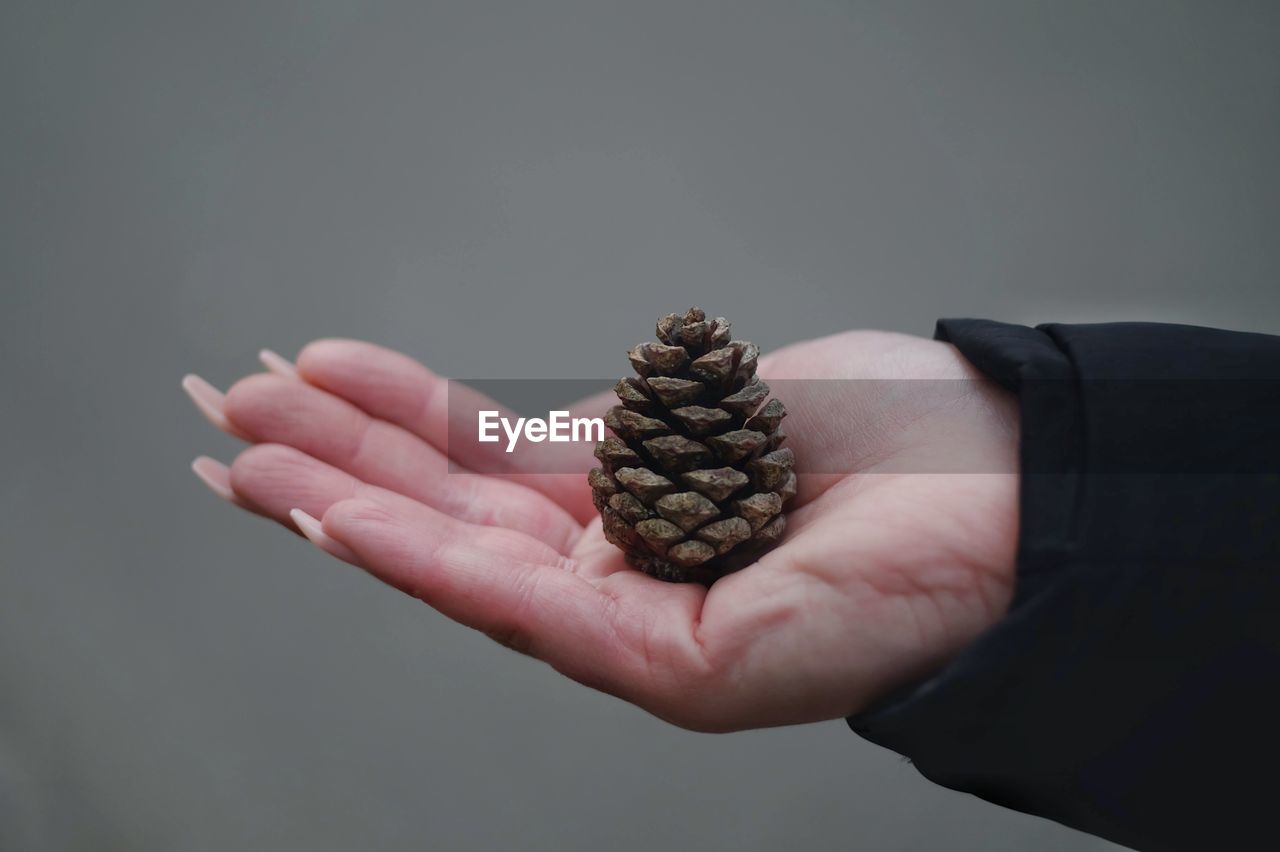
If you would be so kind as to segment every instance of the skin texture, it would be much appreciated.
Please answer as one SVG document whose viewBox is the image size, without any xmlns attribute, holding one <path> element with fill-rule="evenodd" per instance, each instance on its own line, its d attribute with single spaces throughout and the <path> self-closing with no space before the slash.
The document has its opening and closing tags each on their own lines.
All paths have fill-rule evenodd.
<svg viewBox="0 0 1280 852">
<path fill-rule="evenodd" d="M 859 331 L 793 345 L 761 360 L 764 379 L 961 379 L 965 381 L 856 383 L 857 392 L 788 402 L 787 439 L 804 469 L 849 472 L 802 475 L 785 539 L 756 563 L 711 586 L 663 583 L 630 568 L 603 536 L 584 476 L 594 461 L 582 446 L 581 474 L 483 475 L 448 471 L 444 381 L 405 355 L 353 340 L 320 339 L 303 348 L 295 363 L 264 351 L 268 372 L 243 378 L 223 395 L 192 376 L 183 384 L 204 414 L 221 428 L 251 443 L 229 468 L 209 458 L 198 459 L 193 469 L 220 497 L 302 533 L 322 548 L 467 625 L 591 687 L 616 695 L 676 725 L 699 731 L 723 731 L 833 719 L 853 714 L 890 690 L 939 668 L 1003 615 L 1012 596 L 1017 524 L 1017 416 L 1014 398 L 982 377 L 948 344 L 902 335 Z M 582 411 L 602 411 L 603 398 L 583 402 Z"/>
</svg>

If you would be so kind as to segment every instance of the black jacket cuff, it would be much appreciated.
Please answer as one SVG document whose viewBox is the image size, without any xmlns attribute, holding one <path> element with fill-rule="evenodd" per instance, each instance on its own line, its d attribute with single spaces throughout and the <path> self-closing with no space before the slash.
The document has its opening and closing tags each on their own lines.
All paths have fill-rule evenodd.
<svg viewBox="0 0 1280 852">
<path fill-rule="evenodd" d="M 1143 849 L 1201 848 L 1262 829 L 1271 783 L 1253 784 L 1257 754 L 1280 761 L 1280 629 L 1280 338 L 1183 326 L 1134 323 L 1027 328 L 982 320 L 940 320 L 935 337 L 952 343 L 987 376 L 1018 393 L 1021 413 L 1021 475 L 1017 591 L 1008 614 L 942 671 L 847 721 L 858 734 L 910 757 L 921 772 L 938 783 Z"/>
</svg>

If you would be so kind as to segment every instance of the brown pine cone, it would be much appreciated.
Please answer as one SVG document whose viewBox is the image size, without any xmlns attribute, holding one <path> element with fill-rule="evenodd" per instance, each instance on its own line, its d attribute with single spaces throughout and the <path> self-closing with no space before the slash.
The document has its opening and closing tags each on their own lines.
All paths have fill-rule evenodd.
<svg viewBox="0 0 1280 852">
<path fill-rule="evenodd" d="M 683 315 L 669 314 L 657 323 L 657 342 L 644 343 L 631 350 L 628 358 L 639 377 L 621 379 L 614 389 L 621 402 L 606 414 L 605 423 L 614 434 L 597 444 L 595 454 L 602 466 L 589 472 L 588 479 L 607 539 L 624 551 L 629 564 L 663 580 L 707 583 L 754 560 L 761 550 L 778 541 L 785 528 L 784 506 L 797 492 L 792 450 L 779 447 L 784 437 L 779 425 L 786 412 L 780 400 L 768 400 L 770 388 L 755 374 L 759 350 L 753 343 L 730 339 L 730 323 L 721 317 L 710 321 L 696 306 Z"/>
</svg>

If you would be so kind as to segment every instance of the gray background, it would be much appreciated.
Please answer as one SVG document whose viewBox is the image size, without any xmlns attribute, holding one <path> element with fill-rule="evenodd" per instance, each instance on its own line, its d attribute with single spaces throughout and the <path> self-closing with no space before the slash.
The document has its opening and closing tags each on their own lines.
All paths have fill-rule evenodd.
<svg viewBox="0 0 1280 852">
<path fill-rule="evenodd" d="M 150 850 L 303 849 L 1104 849 L 1100 841 L 930 785 L 899 757 L 862 742 L 841 723 L 723 736 L 687 734 L 560 678 L 211 497 L 186 469 L 197 452 L 231 459 L 236 444 L 206 426 L 177 388 L 191 369 L 224 387 L 247 370 L 264 344 L 289 355 L 315 335 L 353 335 L 404 349 L 446 374 L 485 377 L 599 376 L 625 371 L 624 346 L 644 337 L 657 314 L 701 303 L 767 348 L 858 325 L 927 333 L 938 315 L 975 315 L 1022 321 L 1147 318 L 1273 331 L 1280 327 L 1280 7 L 1270 2 L 738 3 L 5 3 L 0 8 L 0 292 L 3 469 L 0 498 L 0 849 Z"/>
</svg>

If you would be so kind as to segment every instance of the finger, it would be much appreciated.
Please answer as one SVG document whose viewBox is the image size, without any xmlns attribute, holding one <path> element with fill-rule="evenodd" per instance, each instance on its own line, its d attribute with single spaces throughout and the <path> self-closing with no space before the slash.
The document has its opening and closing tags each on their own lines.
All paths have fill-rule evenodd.
<svg viewBox="0 0 1280 852">
<path fill-rule="evenodd" d="M 292 447 L 264 443 L 245 449 L 234 461 L 229 470 L 228 485 L 244 507 L 290 528 L 295 527 L 289 512 L 296 507 L 319 518 L 331 504 L 358 494 L 369 486 L 350 474 L 315 459 Z"/>
<path fill-rule="evenodd" d="M 308 344 L 299 354 L 297 361 L 298 372 L 305 380 L 348 401 L 370 415 L 400 426 L 442 451 L 448 449 L 448 393 L 445 380 L 408 356 L 373 344 L 343 339 L 322 339 Z M 456 463 L 467 464 L 466 459 L 456 458 Z"/>
<path fill-rule="evenodd" d="M 555 469 L 573 473 L 534 472 L 518 466 L 518 460 L 504 453 L 500 445 L 467 441 L 450 442 L 450 434 L 471 436 L 476 430 L 475 413 L 485 409 L 505 411 L 499 404 L 457 382 L 450 383 L 410 357 L 376 345 L 353 340 L 325 339 L 308 344 L 298 355 L 297 368 L 303 379 L 344 399 L 374 417 L 400 426 L 448 455 L 454 463 L 479 472 L 501 474 L 543 493 L 581 519 L 590 513 L 590 494 L 583 477 L 592 464 L 591 447 L 576 445 L 554 448 L 574 457 L 562 460 L 557 454 Z"/>
<path fill-rule="evenodd" d="M 577 564 L 527 536 L 508 530 L 471 526 L 399 496 L 388 494 L 340 501 L 323 514 L 322 532 L 348 548 L 367 571 L 385 582 L 420 599 L 452 619 L 483 632 L 510 647 L 543 660 L 578 681 L 628 698 L 640 695 L 650 676 L 645 662 L 619 634 L 617 621 L 621 605 L 575 573 Z"/>
<path fill-rule="evenodd" d="M 372 417 L 346 401 L 310 385 L 272 375 L 258 374 L 239 381 L 226 395 L 226 417 L 254 441 L 288 445 L 349 474 L 357 480 L 392 490 L 472 523 L 511 527 L 531 535 L 559 549 L 566 550 L 582 529 L 565 510 L 530 488 L 496 478 L 452 472 L 443 454 L 403 428 Z M 286 512 L 295 506 L 311 511 L 306 505 L 296 503 L 281 508 Z"/>
<path fill-rule="evenodd" d="M 243 510 L 276 521 L 295 533 L 299 531 L 288 507 L 294 503 L 304 503 L 321 515 L 327 507 L 368 487 L 346 474 L 282 445 L 258 444 L 242 452 L 232 468 L 208 456 L 201 456 L 194 460 L 191 467 L 197 476 L 216 496 Z"/>
</svg>

